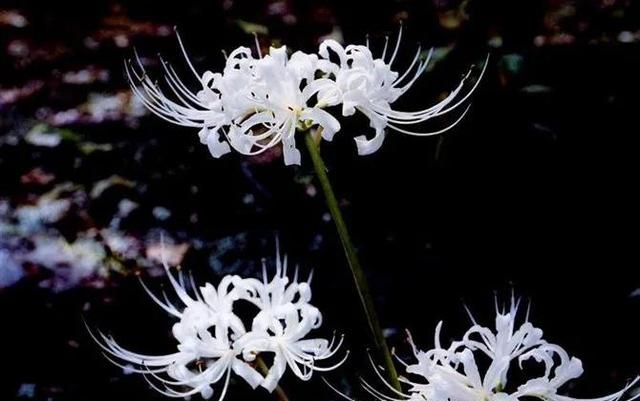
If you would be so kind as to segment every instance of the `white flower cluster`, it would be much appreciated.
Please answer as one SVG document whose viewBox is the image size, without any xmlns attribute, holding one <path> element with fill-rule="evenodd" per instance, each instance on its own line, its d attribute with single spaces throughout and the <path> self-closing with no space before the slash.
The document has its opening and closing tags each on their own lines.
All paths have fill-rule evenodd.
<svg viewBox="0 0 640 401">
<path fill-rule="evenodd" d="M 418 124 L 460 108 L 476 88 L 487 64 L 485 63 L 481 74 L 469 90 L 463 93 L 469 73 L 447 97 L 429 108 L 412 112 L 394 110 L 391 105 L 410 88 L 426 69 L 432 55 L 431 50 L 425 60 L 419 47 L 406 72 L 399 74 L 392 67 L 399 50 L 402 30 L 392 52 L 387 58 L 387 44 L 380 58 L 374 57 L 368 46 L 356 45 L 343 46 L 333 40 L 326 40 L 320 45 L 318 54 L 309 54 L 298 51 L 289 56 L 286 47 L 270 48 L 268 55 L 255 57 L 249 48 L 239 47 L 229 54 L 222 73 L 198 73 L 190 61 L 179 37 L 180 45 L 191 70 L 201 85 L 196 91 L 189 89 L 169 64 L 162 60 L 169 95 L 147 75 L 140 59 L 136 57 L 137 67 L 127 63 L 127 73 L 133 90 L 153 113 L 172 123 L 184 126 L 198 128 L 201 142 L 207 145 L 212 155 L 217 158 L 234 149 L 244 155 L 255 155 L 282 144 L 285 165 L 300 164 L 300 153 L 296 147 L 295 133 L 314 127 L 322 128 L 322 138 L 329 142 L 340 129 L 340 122 L 325 109 L 332 106 L 341 106 L 341 116 L 352 116 L 357 110 L 367 118 L 375 132 L 372 138 L 362 135 L 355 138 L 359 155 L 374 153 L 382 144 L 387 127 L 406 134 L 422 136 L 439 134 L 453 127 L 462 119 L 468 108 L 451 124 L 443 129 L 431 132 L 415 132 L 406 127 Z"/>
<path fill-rule="evenodd" d="M 559 394 L 559 389 L 570 380 L 580 377 L 584 371 L 580 359 L 570 356 L 561 346 L 544 341 L 542 330 L 533 326 L 527 319 L 520 325 L 516 327 L 516 318 L 519 302 L 512 299 L 510 309 L 505 312 L 496 308 L 495 330 L 480 325 L 472 318 L 473 325 L 459 341 L 454 341 L 448 348 L 443 348 L 440 340 L 441 322 L 436 326 L 434 342 L 436 347 L 428 351 L 419 351 L 409 336 L 417 362 L 405 367 L 408 374 L 420 377 L 421 381 L 401 380 L 410 387 L 406 395 L 387 385 L 394 394 L 391 398 L 365 382 L 365 388 L 378 399 L 387 401 L 396 400 L 425 401 L 517 401 L 529 398 L 535 398 L 545 401 L 581 401 L 579 399 Z M 541 364 L 543 374 L 529 379 L 519 386 L 507 382 L 509 377 L 526 378 L 528 368 L 534 368 Z M 588 401 L 618 401 L 624 393 L 637 382 L 638 377 L 620 391 Z M 631 401 L 638 396 L 633 396 L 626 401 Z"/>
<path fill-rule="evenodd" d="M 177 352 L 159 356 L 143 355 L 126 350 L 111 338 L 100 332 L 94 338 L 106 352 L 117 359 L 109 358 L 112 362 L 128 371 L 144 374 L 151 386 L 165 395 L 172 397 L 187 397 L 199 393 L 204 398 L 211 398 L 214 392 L 212 384 L 223 382 L 219 400 L 225 396 L 232 372 L 242 378 L 253 388 L 260 386 L 273 392 L 288 366 L 301 380 L 310 380 L 314 371 L 329 371 L 341 365 L 349 354 L 332 366 L 317 366 L 316 362 L 332 357 L 342 345 L 342 336 L 339 341 L 305 337 L 313 330 L 321 326 L 322 316 L 319 310 L 310 304 L 311 292 L 309 281 L 298 281 L 297 269 L 292 282 L 287 276 L 287 261 L 277 256 L 276 275 L 269 280 L 264 265 L 263 280 L 226 275 L 216 287 L 209 283 L 197 289 L 191 275 L 187 280 L 181 272 L 175 278 L 166 267 L 168 278 L 183 307 L 178 307 L 168 299 L 166 293 L 161 300 L 143 284 L 150 297 L 168 313 L 179 321 L 173 325 L 172 334 L 178 342 Z M 247 325 L 236 313 L 238 302 L 245 302 L 258 312 Z M 256 369 L 258 354 L 273 355 L 273 362 L 264 377 Z"/>
</svg>

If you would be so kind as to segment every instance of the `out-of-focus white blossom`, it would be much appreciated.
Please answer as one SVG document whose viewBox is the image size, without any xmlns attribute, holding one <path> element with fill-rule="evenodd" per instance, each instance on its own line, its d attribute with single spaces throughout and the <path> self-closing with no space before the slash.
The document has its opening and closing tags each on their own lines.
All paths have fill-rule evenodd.
<svg viewBox="0 0 640 401">
<path fill-rule="evenodd" d="M 0 274 L 0 288 L 7 287 L 11 286 L 17 282 L 22 278 L 24 274 L 20 261 L 16 259 L 14 255 L 8 251 L 0 248 L 0 269 L 2 269 L 2 274 Z"/>
<path fill-rule="evenodd" d="M 15 215 L 21 225 L 30 231 L 38 229 L 44 224 L 56 222 L 64 216 L 72 205 L 72 202 L 68 199 L 58 199 L 42 196 L 35 205 L 24 205 L 16 210 Z"/>
<path fill-rule="evenodd" d="M 322 320 L 321 312 L 310 304 L 311 292 L 308 281 L 298 281 L 297 270 L 293 280 L 288 279 L 286 261 L 277 256 L 276 274 L 270 281 L 265 269 L 263 280 L 227 275 L 216 286 L 208 283 L 198 288 L 190 275 L 187 279 L 180 271 L 175 277 L 165 263 L 168 278 L 180 304 L 170 301 L 164 292 L 160 298 L 143 284 L 150 297 L 163 309 L 177 320 L 171 332 L 178 343 L 176 352 L 157 356 L 143 355 L 126 350 L 110 337 L 99 332 L 94 338 L 106 352 L 111 361 L 129 371 L 142 373 L 156 390 L 169 397 L 187 397 L 198 393 L 205 398 L 213 397 L 215 384 L 221 382 L 218 399 L 224 398 L 232 374 L 244 379 L 252 388 L 261 386 L 270 391 L 274 390 L 287 367 L 302 380 L 309 380 L 314 372 L 334 369 L 344 362 L 348 354 L 334 366 L 317 366 L 316 363 L 334 355 L 342 343 L 318 338 L 306 338 L 311 331 L 320 327 Z M 256 357 L 263 353 L 273 355 L 273 362 L 264 378 L 255 368 Z M 242 302 L 255 306 L 257 311 L 253 319 L 245 321 L 237 313 L 237 305 Z"/>
<path fill-rule="evenodd" d="M 51 271 L 52 277 L 40 283 L 41 286 L 52 288 L 55 291 L 62 291 L 73 287 L 84 281 L 107 276 L 108 271 L 103 262 L 107 253 L 102 244 L 90 237 L 82 236 L 78 238 L 73 242 L 68 242 L 63 238 L 58 238 L 45 235 L 37 235 L 33 238 L 34 250 L 22 256 L 22 261 L 35 264 Z"/>
<path fill-rule="evenodd" d="M 571 380 L 580 377 L 584 371 L 580 359 L 570 356 L 561 346 L 544 341 L 542 330 L 533 326 L 528 320 L 528 314 L 522 323 L 516 322 L 519 302 L 512 298 L 509 310 L 498 309 L 494 328 L 482 326 L 471 317 L 473 325 L 460 340 L 454 341 L 447 347 L 443 347 L 440 338 L 442 322 L 437 325 L 434 338 L 434 348 L 427 351 L 419 350 L 409 336 L 409 341 L 414 351 L 416 362 L 412 364 L 404 364 L 408 374 L 416 379 L 401 379 L 409 387 L 406 393 L 399 392 L 385 382 L 389 395 L 364 382 L 365 389 L 379 400 L 444 401 L 516 401 L 536 398 L 545 401 L 587 401 L 562 394 L 561 387 Z M 637 377 L 620 391 L 588 401 L 617 401 L 637 382 Z M 543 373 L 531 375 L 527 370 L 537 365 L 541 365 Z M 523 380 L 522 384 L 512 383 L 513 377 Z M 627 401 L 634 400 L 637 396 L 630 396 Z M 377 371 L 380 378 L 384 381 L 381 374 Z"/>
<path fill-rule="evenodd" d="M 446 98 L 432 107 L 412 112 L 396 111 L 390 106 L 414 84 L 427 67 L 431 54 L 423 61 L 419 47 L 407 70 L 401 74 L 392 69 L 399 50 L 402 32 L 400 31 L 394 50 L 387 60 L 387 45 L 380 58 L 375 58 L 367 46 L 351 45 L 344 47 L 331 38 L 323 41 L 319 48 L 319 56 L 298 51 L 289 56 L 286 47 L 272 48 L 263 58 L 258 49 L 258 57 L 254 56 L 249 48 L 239 47 L 229 54 L 222 73 L 198 72 L 190 61 L 179 37 L 180 44 L 190 69 L 200 84 L 197 90 L 190 89 L 169 64 L 161 60 L 165 75 L 165 89 L 149 77 L 136 54 L 136 63 L 125 63 L 133 91 L 153 113 L 170 122 L 184 126 L 198 128 L 201 142 L 207 145 L 213 157 L 220 157 L 233 149 L 245 155 L 257 155 L 275 146 L 282 146 L 285 164 L 300 164 L 300 153 L 296 147 L 296 132 L 305 131 L 313 127 L 320 128 L 324 139 L 330 141 L 340 129 L 340 122 L 325 109 L 331 106 L 342 105 L 342 117 L 352 116 L 357 110 L 367 117 L 376 134 L 371 138 L 362 135 L 355 138 L 359 154 L 371 154 L 381 146 L 386 128 L 412 135 L 435 135 L 446 131 L 458 123 L 467 111 L 463 109 L 453 124 L 434 132 L 417 132 L 406 128 L 445 114 L 463 106 L 477 86 L 486 65 L 474 85 L 463 93 L 468 81 L 469 73 Z M 330 52 L 339 57 L 337 62 L 332 61 Z"/>
</svg>

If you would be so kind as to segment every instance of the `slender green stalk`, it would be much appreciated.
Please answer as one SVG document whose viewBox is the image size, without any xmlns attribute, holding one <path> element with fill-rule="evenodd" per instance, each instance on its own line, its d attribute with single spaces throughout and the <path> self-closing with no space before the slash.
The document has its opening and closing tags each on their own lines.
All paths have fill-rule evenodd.
<svg viewBox="0 0 640 401">
<path fill-rule="evenodd" d="M 305 142 L 313 163 L 314 169 L 325 196 L 326 203 L 334 222 L 348 261 L 359 297 L 366 316 L 367 322 L 376 347 L 382 355 L 388 376 L 392 385 L 400 391 L 400 384 L 391 353 L 386 343 L 375 309 L 368 283 L 349 233 L 327 174 L 327 170 L 320 153 L 319 146 L 314 139 L 314 135 L 310 130 L 304 133 Z"/>
<path fill-rule="evenodd" d="M 256 356 L 256 366 L 261 373 L 266 377 L 269 371 L 268 367 L 260 355 Z M 275 389 L 276 397 L 279 401 L 289 401 L 289 399 L 282 387 L 278 385 Z"/>
</svg>

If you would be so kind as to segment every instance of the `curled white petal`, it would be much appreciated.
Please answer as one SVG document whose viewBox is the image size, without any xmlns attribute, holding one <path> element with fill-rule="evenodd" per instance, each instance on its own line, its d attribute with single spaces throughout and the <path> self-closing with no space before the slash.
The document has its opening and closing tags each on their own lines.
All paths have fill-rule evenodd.
<svg viewBox="0 0 640 401">
<path fill-rule="evenodd" d="M 373 137 L 369 139 L 364 135 L 358 136 L 354 138 L 357 147 L 357 151 L 359 155 L 367 155 L 371 154 L 375 152 L 382 146 L 385 136 L 385 131 L 381 129 L 375 131 L 375 133 Z"/>
</svg>

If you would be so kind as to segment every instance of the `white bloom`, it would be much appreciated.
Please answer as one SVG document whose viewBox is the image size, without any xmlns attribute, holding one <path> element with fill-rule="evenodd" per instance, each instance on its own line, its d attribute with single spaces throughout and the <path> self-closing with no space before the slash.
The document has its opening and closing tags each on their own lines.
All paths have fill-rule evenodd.
<svg viewBox="0 0 640 401">
<path fill-rule="evenodd" d="M 225 276 L 216 288 L 210 282 L 197 289 L 191 276 L 187 281 L 180 272 L 177 278 L 172 275 L 165 263 L 168 278 L 182 306 L 172 303 L 165 293 L 161 300 L 143 284 L 150 297 L 168 313 L 178 320 L 171 331 L 178 342 L 177 352 L 158 356 L 143 355 L 126 350 L 111 338 L 99 332 L 94 338 L 106 352 L 116 358 L 112 362 L 128 370 L 144 374 L 155 389 L 168 396 L 175 397 L 186 397 L 199 393 L 205 398 L 210 398 L 214 392 L 212 385 L 223 382 L 219 400 L 225 396 L 232 372 L 242 378 L 253 388 L 260 385 L 270 391 L 274 389 L 288 366 L 300 379 L 309 380 L 313 371 L 324 371 L 336 368 L 345 360 L 331 367 L 315 367 L 316 361 L 325 359 L 335 354 L 342 342 L 335 345 L 323 339 L 306 339 L 307 334 L 321 325 L 321 315 L 318 309 L 309 304 L 311 292 L 307 282 L 299 283 L 296 276 L 290 284 L 286 273 L 286 258 L 283 264 L 277 255 L 277 274 L 271 281 L 267 281 L 266 270 L 262 281 L 234 276 Z M 252 366 L 258 353 L 274 353 L 274 362 L 265 378 Z M 249 326 L 234 312 L 238 302 L 247 302 L 257 307 L 258 311 Z M 135 365 L 132 369 L 123 364 Z"/>
<path fill-rule="evenodd" d="M 228 56 L 223 74 L 209 72 L 198 74 L 184 52 L 190 68 L 200 82 L 202 88 L 195 93 L 187 88 L 170 65 L 163 61 L 166 84 L 173 93 L 174 100 L 170 99 L 146 74 L 138 57 L 137 62 L 140 72 L 127 63 L 127 71 L 133 90 L 151 111 L 168 121 L 184 126 L 200 128 L 199 135 L 201 142 L 207 144 L 213 157 L 219 157 L 232 150 L 229 145 L 242 154 L 249 155 L 259 154 L 276 145 L 282 144 L 285 164 L 300 164 L 300 155 L 295 146 L 295 134 L 297 129 L 305 129 L 312 125 L 321 126 L 328 136 L 338 131 L 341 127 L 336 119 L 320 108 L 306 106 L 309 96 L 301 88 L 313 80 L 316 72 L 317 56 L 298 52 L 288 58 L 286 47 L 271 48 L 269 54 L 264 57 L 254 58 L 247 47 L 239 47 Z M 134 83 L 139 82 L 140 88 Z"/>
<path fill-rule="evenodd" d="M 161 60 L 165 74 L 165 85 L 171 93 L 165 93 L 160 86 L 147 75 L 140 59 L 136 56 L 136 67 L 127 62 L 126 69 L 134 92 L 153 113 L 170 122 L 184 126 L 198 128 L 200 141 L 208 146 L 213 157 L 220 157 L 233 149 L 245 155 L 256 155 L 276 146 L 282 145 L 285 164 L 300 164 L 300 153 L 296 147 L 295 134 L 313 127 L 320 127 L 325 140 L 330 141 L 340 129 L 340 122 L 323 108 L 342 104 L 342 116 L 354 115 L 356 109 L 368 117 L 376 133 L 372 139 L 361 136 L 355 138 L 359 154 L 371 154 L 381 146 L 386 127 L 412 135 L 432 135 L 444 132 L 458 123 L 467 110 L 450 126 L 436 132 L 415 132 L 406 130 L 403 126 L 418 124 L 452 111 L 465 103 L 481 79 L 465 94 L 461 96 L 467 77 L 442 101 L 430 108 L 414 112 L 393 111 L 391 104 L 407 91 L 425 70 L 429 59 L 420 62 L 420 48 L 408 69 L 402 75 L 391 69 L 400 45 L 401 31 L 393 53 L 386 61 L 386 47 L 381 58 L 374 58 L 367 47 L 350 45 L 344 48 L 332 39 L 325 40 L 320 46 L 318 55 L 295 52 L 289 58 L 286 47 L 271 48 L 268 55 L 255 57 L 249 48 L 239 47 L 229 54 L 222 73 L 198 73 L 190 61 L 179 37 L 179 42 L 190 69 L 199 83 L 198 91 L 189 89 L 169 64 Z M 329 50 L 338 55 L 339 64 L 329 60 Z"/>
<path fill-rule="evenodd" d="M 392 69 L 400 46 L 402 30 L 400 30 L 393 52 L 387 61 L 387 42 L 380 58 L 374 58 L 368 46 L 354 45 L 343 46 L 332 40 L 326 40 L 320 46 L 319 55 L 329 61 L 331 51 L 337 55 L 339 62 L 329 69 L 332 78 L 317 84 L 319 102 L 331 105 L 342 104 L 342 116 L 352 116 L 357 110 L 366 116 L 375 132 L 374 136 L 370 139 L 363 135 L 354 138 L 358 149 L 358 153 L 362 155 L 370 154 L 378 150 L 382 144 L 387 127 L 406 134 L 418 136 L 427 136 L 440 134 L 450 129 L 460 122 L 466 113 L 468 106 L 452 124 L 440 130 L 431 132 L 422 132 L 410 131 L 402 126 L 419 124 L 452 111 L 465 104 L 478 85 L 487 65 L 485 61 L 482 71 L 475 84 L 464 95 L 460 96 L 470 74 L 467 74 L 455 89 L 443 100 L 428 108 L 412 112 L 395 111 L 391 106 L 399 97 L 409 90 L 426 69 L 432 56 L 433 50 L 429 51 L 426 60 L 420 60 L 421 52 L 419 47 L 408 68 L 401 74 Z"/>
<path fill-rule="evenodd" d="M 330 342 L 325 339 L 306 339 L 307 334 L 322 325 L 322 315 L 317 308 L 309 304 L 311 293 L 309 282 L 298 282 L 297 268 L 292 283 L 287 276 L 287 262 L 285 257 L 284 261 L 277 260 L 276 274 L 269 283 L 265 271 L 263 275 L 263 282 L 261 283 L 254 279 L 245 280 L 244 287 L 254 295 L 250 301 L 261 310 L 253 319 L 251 334 L 242 339 L 245 359 L 250 360 L 258 353 L 265 352 L 274 353 L 274 363 L 262 384 L 267 390 L 272 391 L 284 373 L 287 366 L 302 380 L 310 380 L 314 371 L 330 371 L 341 365 L 348 356 L 348 351 L 342 360 L 333 366 L 319 367 L 315 363 L 332 357 L 342 345 L 342 336 L 336 345 L 334 339 Z"/>
<path fill-rule="evenodd" d="M 420 377 L 419 381 L 402 380 L 409 386 L 408 393 L 404 394 L 395 390 L 387 384 L 388 388 L 395 393 L 393 397 L 386 395 L 365 382 L 365 388 L 380 400 L 481 401 L 520 401 L 531 397 L 546 401 L 585 401 L 558 394 L 560 388 L 568 381 L 579 377 L 583 372 L 581 361 L 574 357 L 570 357 L 564 349 L 558 345 L 549 343 L 542 338 L 542 330 L 533 326 L 528 320 L 528 313 L 523 324 L 517 325 L 516 318 L 519 303 L 513 299 L 508 311 L 497 310 L 494 329 L 481 326 L 472 319 L 473 325 L 459 341 L 453 341 L 449 347 L 443 348 L 440 340 L 441 322 L 436 326 L 433 350 L 421 351 L 417 349 L 411 338 L 409 338 L 417 361 L 410 365 L 405 365 L 407 373 Z M 543 364 L 544 374 L 529 379 L 517 387 L 508 381 L 509 376 L 526 377 L 527 372 L 522 363 L 530 360 Z M 588 401 L 618 401 L 626 391 L 638 381 L 637 378 L 621 390 L 612 394 Z M 520 370 L 515 375 L 513 370 Z M 637 398 L 632 396 L 628 401 Z"/>
<path fill-rule="evenodd" d="M 247 155 L 258 154 L 282 142 L 285 164 L 300 164 L 300 154 L 295 145 L 295 134 L 297 129 L 305 129 L 306 125 L 320 125 L 329 137 L 340 129 L 338 121 L 327 112 L 317 107 L 307 107 L 307 102 L 311 95 L 300 89 L 301 85 L 307 85 L 312 81 L 317 70 L 317 56 L 298 52 L 288 58 L 285 46 L 277 49 L 271 48 L 269 54 L 262 58 L 252 60 L 249 80 L 238 82 L 250 92 L 248 101 L 244 109 L 237 115 L 233 114 L 233 123 L 230 128 L 228 138 L 232 146 L 241 153 Z M 243 55 L 250 59 L 250 52 L 247 48 Z M 226 68 L 222 81 L 228 80 Z M 233 60 L 230 55 L 227 65 Z M 226 98 L 223 94 L 222 99 Z"/>
</svg>

